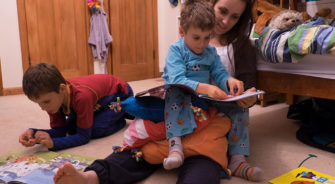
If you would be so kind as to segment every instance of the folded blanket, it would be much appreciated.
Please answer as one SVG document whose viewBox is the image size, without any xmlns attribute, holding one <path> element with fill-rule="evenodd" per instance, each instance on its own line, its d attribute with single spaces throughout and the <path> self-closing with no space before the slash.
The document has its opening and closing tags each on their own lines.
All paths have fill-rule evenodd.
<svg viewBox="0 0 335 184">
<path fill-rule="evenodd" d="M 221 117 L 215 116 L 206 127 L 201 130 L 188 135 L 182 138 L 183 150 L 185 158 L 186 157 L 198 155 L 203 155 L 208 157 L 220 164 L 222 168 L 229 172 L 227 169 L 228 160 L 227 156 L 228 142 L 226 135 L 229 131 L 231 127 L 231 122 L 227 116 Z M 168 157 L 169 148 L 167 139 L 163 141 L 152 141 L 144 145 L 141 149 L 143 153 L 143 158 L 148 162 L 152 164 L 157 164 L 162 163 L 164 158 Z"/>
<path fill-rule="evenodd" d="M 335 19 L 328 19 L 320 17 L 316 17 L 308 21 L 303 24 L 288 30 L 280 30 L 274 29 L 270 27 L 265 27 L 259 37 L 256 41 L 255 44 L 258 49 L 267 61 L 274 63 L 296 63 L 306 55 L 309 54 L 331 54 L 335 55 L 335 27 L 333 27 L 335 24 Z"/>
<path fill-rule="evenodd" d="M 227 166 L 228 162 L 227 156 L 228 142 L 226 135 L 229 131 L 231 127 L 231 121 L 227 116 L 219 117 L 216 114 L 216 108 L 210 107 L 207 113 L 206 111 L 196 112 L 194 115 L 197 126 L 193 133 L 182 138 L 184 156 L 186 157 L 198 155 L 204 155 L 218 162 L 228 174 Z M 154 164 L 162 163 L 164 158 L 168 157 L 169 149 L 168 142 L 166 138 L 165 126 L 164 122 L 155 123 L 149 120 L 135 119 L 129 126 L 125 132 L 124 145 L 121 150 L 126 149 L 140 148 L 143 154 L 143 158 L 149 163 Z"/>
<path fill-rule="evenodd" d="M 165 140 L 166 138 L 165 122 L 164 121 L 156 123 L 149 120 L 144 120 L 139 118 L 135 118 L 124 133 L 123 148 L 123 149 L 127 149 L 138 148 L 151 141 L 156 141 Z M 194 118 L 196 122 L 197 126 L 197 128 L 193 132 L 197 132 L 201 130 L 205 127 L 206 127 L 216 114 L 217 110 L 213 107 L 210 107 L 208 111 L 209 112 L 199 109 L 201 111 L 194 113 Z"/>
</svg>

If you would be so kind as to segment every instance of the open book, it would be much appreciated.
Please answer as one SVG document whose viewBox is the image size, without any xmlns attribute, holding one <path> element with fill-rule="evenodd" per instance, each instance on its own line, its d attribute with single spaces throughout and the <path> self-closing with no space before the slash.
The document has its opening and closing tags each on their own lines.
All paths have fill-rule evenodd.
<svg viewBox="0 0 335 184">
<path fill-rule="evenodd" d="M 335 177 L 330 176 L 304 167 L 300 167 L 291 171 L 280 176 L 269 181 L 269 183 L 274 184 L 326 184 L 335 183 Z"/>
<path fill-rule="evenodd" d="M 137 93 L 135 96 L 136 97 L 147 95 L 162 97 L 164 96 L 165 89 L 171 86 L 172 87 L 177 87 L 186 92 L 192 95 L 199 96 L 197 97 L 213 101 L 230 102 L 235 101 L 249 97 L 258 95 L 262 94 L 266 93 L 265 92 L 261 90 L 257 90 L 256 92 L 246 92 L 238 96 L 228 96 L 228 98 L 223 100 L 219 99 L 212 98 L 205 94 L 199 94 L 194 90 L 190 87 L 182 84 L 166 84 L 159 86 Z"/>
<path fill-rule="evenodd" d="M 22 150 L 18 150 L 8 154 L 4 156 L 0 157 L 0 183 L 9 184 L 13 183 L 32 184 L 53 184 L 53 177 L 59 167 L 63 165 L 64 163 L 69 162 L 78 170 L 82 171 L 90 164 L 95 160 L 94 158 L 86 157 L 70 153 L 58 153 L 50 151 L 45 151 L 32 153 Z"/>
</svg>

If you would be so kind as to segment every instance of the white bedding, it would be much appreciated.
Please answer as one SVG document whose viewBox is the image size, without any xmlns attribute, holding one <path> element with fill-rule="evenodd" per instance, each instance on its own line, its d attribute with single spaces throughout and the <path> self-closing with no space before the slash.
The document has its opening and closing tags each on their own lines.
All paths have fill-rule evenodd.
<svg viewBox="0 0 335 184">
<path fill-rule="evenodd" d="M 283 73 L 287 73 L 303 75 L 324 78 L 331 79 L 335 79 L 335 56 L 331 55 L 306 55 L 301 61 L 300 59 L 298 63 L 282 63 L 284 64 L 279 63 L 273 64 L 275 63 L 266 62 L 262 59 L 259 60 L 257 65 L 257 69 L 261 71 L 270 71 Z"/>
</svg>

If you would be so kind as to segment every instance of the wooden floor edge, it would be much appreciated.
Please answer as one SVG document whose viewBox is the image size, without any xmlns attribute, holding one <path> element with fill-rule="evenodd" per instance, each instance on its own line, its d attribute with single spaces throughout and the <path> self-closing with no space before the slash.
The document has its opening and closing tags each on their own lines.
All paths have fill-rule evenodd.
<svg viewBox="0 0 335 184">
<path fill-rule="evenodd" d="M 23 90 L 22 87 L 15 87 L 13 88 L 3 88 L 3 90 L 1 96 L 17 95 L 22 94 L 23 94 Z"/>
</svg>

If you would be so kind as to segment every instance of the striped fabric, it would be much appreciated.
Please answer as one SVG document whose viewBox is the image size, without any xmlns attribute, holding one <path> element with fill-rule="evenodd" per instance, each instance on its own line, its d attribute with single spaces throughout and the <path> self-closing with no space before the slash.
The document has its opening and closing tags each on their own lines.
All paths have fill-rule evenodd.
<svg viewBox="0 0 335 184">
<path fill-rule="evenodd" d="M 145 128 L 143 119 L 136 118 L 130 125 L 127 129 L 124 134 L 124 145 L 126 145 L 133 146 L 136 141 L 137 140 L 132 138 L 138 138 L 143 141 L 150 137 L 149 136 L 148 133 L 147 133 Z M 139 142 L 138 144 L 140 144 Z"/>
<path fill-rule="evenodd" d="M 148 120 L 144 120 L 139 118 L 135 118 L 129 126 L 125 132 L 124 135 L 123 145 L 125 149 L 137 148 L 142 146 L 149 141 L 156 141 L 164 139 L 166 136 L 165 131 L 165 127 L 164 122 L 155 123 Z"/>
<path fill-rule="evenodd" d="M 289 30 L 279 30 L 273 29 L 269 27 L 265 27 L 260 35 L 259 39 L 256 40 L 256 46 L 260 52 L 264 57 L 268 61 L 274 63 L 296 63 L 306 55 L 309 54 L 330 54 L 335 55 L 335 19 L 327 19 L 320 17 L 316 17 L 308 21 L 303 24 Z"/>
</svg>

